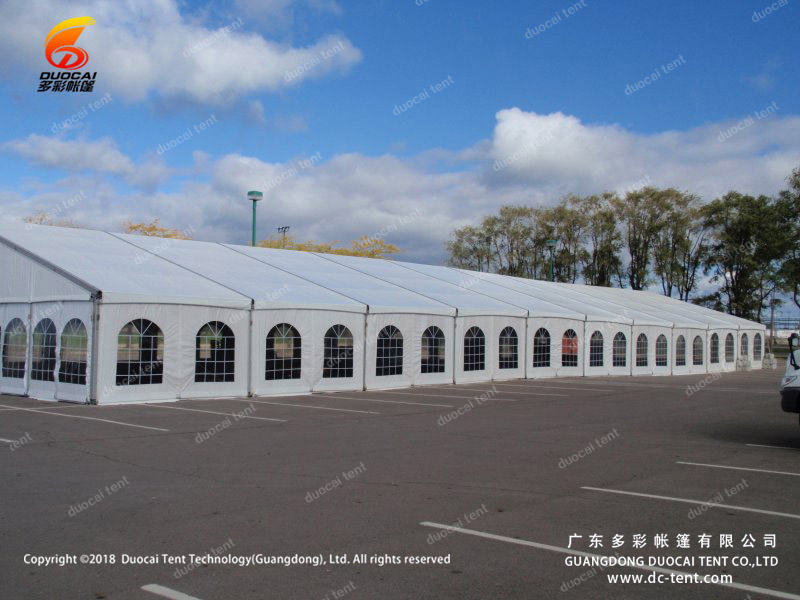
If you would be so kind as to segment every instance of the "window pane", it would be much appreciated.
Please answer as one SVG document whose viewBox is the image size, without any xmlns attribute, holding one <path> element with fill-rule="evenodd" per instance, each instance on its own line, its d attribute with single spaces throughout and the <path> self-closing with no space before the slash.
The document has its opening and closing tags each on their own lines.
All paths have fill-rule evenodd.
<svg viewBox="0 0 800 600">
<path fill-rule="evenodd" d="M 464 342 L 464 371 L 478 371 L 485 370 L 485 338 L 481 329 L 477 327 L 471 327 L 465 335 Z"/>
<path fill-rule="evenodd" d="M 283 323 L 272 328 L 268 334 L 266 342 L 266 355 L 265 380 L 271 380 L 299 379 L 301 375 L 301 337 L 297 330 L 289 324 Z"/>
<path fill-rule="evenodd" d="M 346 378 L 353 377 L 354 363 L 354 344 L 352 334 L 348 328 L 343 325 L 335 325 L 326 332 L 324 339 L 324 357 L 323 378 Z"/>
<path fill-rule="evenodd" d="M 235 378 L 235 337 L 232 330 L 225 323 L 215 321 L 204 325 L 198 332 L 196 338 L 196 349 L 195 382 L 210 383 L 233 382 Z"/>
<path fill-rule="evenodd" d="M 72 319 L 65 326 L 62 332 L 61 341 L 59 376 L 59 382 L 85 386 L 88 356 L 88 339 L 86 327 L 80 319 Z"/>
<path fill-rule="evenodd" d="M 376 376 L 388 376 L 401 375 L 403 371 L 403 337 L 400 331 L 395 327 L 390 325 L 381 330 L 378 336 L 376 355 Z"/>
<path fill-rule="evenodd" d="M 445 372 L 445 337 L 442 331 L 437 327 L 431 326 L 422 334 L 421 357 L 421 371 L 423 374 L 432 373 L 441 373 Z"/>
<path fill-rule="evenodd" d="M 506 327 L 502 331 L 499 338 L 499 369 L 514 369 L 518 368 L 518 337 L 514 328 L 510 327 Z M 548 349 L 549 347 L 549 338 L 548 340 Z M 548 353 L 548 362 L 549 360 L 549 351 Z"/>
</svg>

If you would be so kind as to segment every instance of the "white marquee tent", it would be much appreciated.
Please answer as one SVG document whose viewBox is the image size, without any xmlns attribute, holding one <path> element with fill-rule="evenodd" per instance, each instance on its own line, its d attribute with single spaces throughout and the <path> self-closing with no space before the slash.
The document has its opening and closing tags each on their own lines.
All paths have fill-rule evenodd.
<svg viewBox="0 0 800 600">
<path fill-rule="evenodd" d="M 386 388 L 443 383 L 583 375 L 678 374 L 761 367 L 764 348 L 763 325 L 652 293 L 547 282 L 410 263 L 117 234 L 85 230 L 2 223 L 0 235 L 0 393 L 79 402 L 115 403 Z"/>
</svg>

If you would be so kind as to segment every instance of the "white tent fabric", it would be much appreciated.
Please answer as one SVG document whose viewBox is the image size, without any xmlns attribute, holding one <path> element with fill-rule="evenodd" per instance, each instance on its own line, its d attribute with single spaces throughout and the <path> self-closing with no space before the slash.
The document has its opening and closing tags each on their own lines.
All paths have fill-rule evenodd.
<svg viewBox="0 0 800 600">
<path fill-rule="evenodd" d="M 527 377 L 698 373 L 760 367 L 764 351 L 764 325 L 648 292 L 571 285 L 401 262 L 116 234 L 94 231 L 2 223 L 0 231 L 0 393 L 25 395 L 50 400 L 114 403 L 382 388 Z"/>
<path fill-rule="evenodd" d="M 250 363 L 237 370 L 237 382 L 230 386 L 230 395 L 246 395 L 248 391 L 259 395 L 330 390 L 357 390 L 363 387 L 364 317 L 367 308 L 365 304 L 260 261 L 234 249 L 216 243 L 169 240 L 140 236 L 115 234 L 120 239 L 253 299 L 252 328 L 235 314 L 230 317 L 245 330 L 238 345 L 243 351 L 249 346 Z M 267 380 L 267 342 L 269 333 L 284 324 L 293 327 L 299 334 L 301 368 L 296 378 Z M 352 375 L 346 377 L 324 377 L 324 339 L 330 328 L 345 326 L 353 337 Z M 222 393 L 217 383 L 198 386 L 203 395 Z M 310 340 L 320 340 L 316 345 Z"/>
<path fill-rule="evenodd" d="M 501 285 L 493 282 L 482 273 L 471 273 L 445 267 L 398 262 L 400 266 L 446 281 L 463 289 L 495 299 L 503 301 L 526 310 L 528 314 L 524 347 L 525 376 L 530 378 L 551 377 L 562 375 L 582 375 L 582 361 L 573 361 L 568 357 L 562 357 L 563 339 L 566 332 L 582 332 L 585 315 Z M 579 343 L 576 336 L 575 344 Z"/>
<path fill-rule="evenodd" d="M 411 291 L 419 290 L 422 294 L 457 310 L 450 355 L 453 359 L 456 383 L 494 379 L 506 379 L 521 378 L 525 376 L 524 359 L 525 346 L 518 341 L 526 339 L 526 326 L 527 310 L 436 278 L 414 269 L 389 261 L 380 261 L 359 257 L 329 255 L 326 259 Z M 475 333 L 476 327 L 484 337 L 482 369 L 475 368 L 475 361 L 465 359 L 465 336 L 469 332 Z M 517 339 L 512 358 L 510 352 L 503 352 L 504 360 L 500 360 L 499 342 L 502 331 L 506 334 L 503 339 Z M 421 342 L 421 331 L 419 336 L 414 337 L 415 346 Z M 514 331 L 513 337 L 506 329 L 510 327 Z M 523 356 L 520 360 L 519 349 L 521 345 Z M 505 343 L 504 350 L 511 346 Z"/>
</svg>

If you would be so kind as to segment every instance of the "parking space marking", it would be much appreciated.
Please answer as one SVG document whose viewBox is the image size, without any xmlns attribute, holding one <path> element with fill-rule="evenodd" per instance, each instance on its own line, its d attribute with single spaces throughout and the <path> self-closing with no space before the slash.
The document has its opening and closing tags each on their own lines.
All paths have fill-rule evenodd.
<svg viewBox="0 0 800 600">
<path fill-rule="evenodd" d="M 390 391 L 386 390 L 381 390 L 381 393 L 412 396 L 423 396 L 423 397 L 431 395 L 436 397 L 457 399 L 462 400 L 470 400 L 476 397 L 467 397 L 443 394 L 419 394 L 411 392 Z M 515 402 L 518 400 L 503 398 L 486 398 L 481 401 L 496 401 Z"/>
<path fill-rule="evenodd" d="M 287 422 L 286 420 L 273 418 L 259 417 L 247 415 L 241 415 L 234 413 L 229 413 L 197 409 L 186 408 L 182 407 L 166 406 L 154 404 L 144 404 L 143 406 L 151 408 L 159 408 L 166 409 L 187 411 L 211 414 L 226 416 L 246 418 L 260 420 L 279 422 Z"/>
<path fill-rule="evenodd" d="M 57 416 L 68 418 L 90 420 L 104 422 L 124 426 L 152 430 L 164 432 L 169 432 L 169 429 L 155 427 L 128 423 L 117 421 L 86 416 L 76 415 L 64 414 L 37 409 L 33 409 L 9 407 L 6 405 L 0 405 L 0 407 L 11 408 L 22 411 L 31 412 L 35 414 L 41 414 Z"/>
<path fill-rule="evenodd" d="M 649 494 L 619 490 L 610 489 L 587 486 L 582 486 L 581 489 L 608 493 L 619 494 L 652 499 L 656 499 L 691 504 L 708 506 L 710 508 L 718 508 L 770 515 L 796 519 L 800 519 L 800 515 L 765 510 L 753 508 L 713 502 Z"/>
<path fill-rule="evenodd" d="M 510 537 L 449 525 L 426 521 L 419 524 L 423 526 L 450 531 L 487 539 L 564 554 L 593 558 L 613 558 L 607 555 L 602 555 Z M 800 595 L 734 582 L 727 583 L 719 582 L 709 582 L 708 585 L 715 585 L 791 600 L 800 600 Z M 623 569 L 628 567 L 649 572 L 656 572 L 668 575 L 677 575 L 694 579 L 694 574 L 655 566 L 626 565 Z"/>
<path fill-rule="evenodd" d="M 772 445 L 752 444 L 745 444 L 748 446 L 752 447 L 767 448 L 773 449 L 796 450 L 800 450 L 800 448 L 795 447 L 777 446 Z"/>
<path fill-rule="evenodd" d="M 503 391 L 502 393 L 506 394 L 531 395 L 561 397 L 568 397 L 568 394 L 543 393 L 529 392 Z M 463 383 L 458 385 L 454 386 L 454 390 L 458 390 L 476 392 L 484 392 L 482 393 L 490 392 L 493 388 L 472 388 L 462 387 Z M 396 392 L 382 390 L 378 390 L 382 393 L 398 393 Z M 417 387 L 411 389 L 425 389 L 422 387 Z M 491 385 L 492 381 L 487 383 Z"/>
<path fill-rule="evenodd" d="M 783 475 L 794 476 L 800 477 L 800 473 L 779 471 L 740 467 L 720 465 L 679 461 L 675 463 L 685 465 L 715 468 L 746 471 Z"/>
<path fill-rule="evenodd" d="M 9 440 L 4 438 L 0 438 L 0 442 L 12 444 L 16 442 L 13 440 Z"/>
<path fill-rule="evenodd" d="M 361 398 L 357 398 L 340 395 L 333 392 L 329 394 L 317 394 L 316 397 L 335 398 L 357 401 L 394 404 L 409 405 L 434 407 L 455 408 L 451 405 L 412 402 L 393 400 L 385 400 Z"/>
<path fill-rule="evenodd" d="M 554 389 L 563 390 L 574 389 L 580 391 L 604 392 L 613 391 L 608 388 L 602 388 L 578 387 L 571 385 L 562 386 L 550 385 L 540 385 L 535 383 L 527 384 L 528 383 L 520 384 L 513 384 L 497 382 L 492 382 L 494 385 L 508 387 L 528 388 L 539 389 Z M 533 381 L 542 381 L 540 380 L 530 380 Z"/>
<path fill-rule="evenodd" d="M 0 408 L 0 411 L 4 411 L 19 410 L 22 408 L 26 408 L 27 410 L 36 411 L 48 410 L 56 408 L 56 409 L 77 408 L 82 408 L 88 405 L 85 404 L 64 403 L 51 403 L 51 405 L 35 408 L 20 407 L 6 408 Z"/>
<path fill-rule="evenodd" d="M 309 405 L 304 405 L 285 403 L 281 403 L 249 399 L 234 399 L 235 401 L 252 402 L 262 404 L 280 406 L 302 408 L 325 410 L 355 413 L 379 415 L 380 413 L 372 411 L 328 407 Z"/>
<path fill-rule="evenodd" d="M 142 590 L 173 600 L 200 600 L 200 599 L 172 589 L 156 584 L 149 584 L 141 587 Z"/>
</svg>

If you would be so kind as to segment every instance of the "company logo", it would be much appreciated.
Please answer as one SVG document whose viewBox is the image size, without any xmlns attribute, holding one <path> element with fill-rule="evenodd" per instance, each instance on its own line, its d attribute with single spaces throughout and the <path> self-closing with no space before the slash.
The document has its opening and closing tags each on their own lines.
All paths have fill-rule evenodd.
<svg viewBox="0 0 800 600">
<path fill-rule="evenodd" d="M 82 48 L 74 46 L 86 26 L 96 24 L 92 17 L 85 16 L 65 20 L 56 25 L 48 34 L 45 43 L 45 52 L 48 62 L 56 68 L 74 70 L 81 68 L 88 62 L 89 54 Z"/>
<path fill-rule="evenodd" d="M 48 34 L 45 41 L 45 55 L 49 64 L 62 71 L 41 72 L 38 92 L 93 92 L 97 73 L 83 72 L 76 71 L 88 63 L 89 53 L 84 49 L 75 45 L 86 26 L 96 24 L 92 17 L 85 16 L 65 20 L 57 24 Z"/>
</svg>

